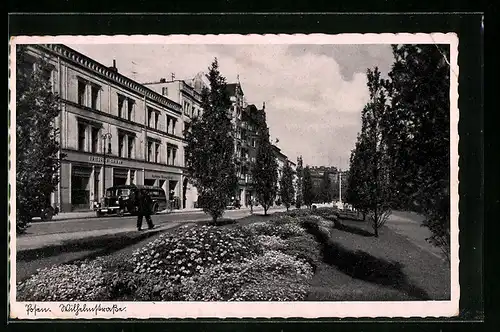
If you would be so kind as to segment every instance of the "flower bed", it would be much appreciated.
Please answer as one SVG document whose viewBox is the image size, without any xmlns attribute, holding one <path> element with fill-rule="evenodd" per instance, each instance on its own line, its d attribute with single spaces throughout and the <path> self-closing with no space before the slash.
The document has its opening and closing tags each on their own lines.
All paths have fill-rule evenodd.
<svg viewBox="0 0 500 332">
<path fill-rule="evenodd" d="M 303 224 L 305 217 L 286 214 L 278 214 L 269 221 L 234 227 L 199 226 L 188 229 L 182 228 L 175 232 L 162 235 L 134 252 L 128 261 L 123 262 L 119 272 L 103 259 L 97 259 L 89 263 L 69 264 L 58 266 L 43 270 L 33 277 L 18 285 L 18 299 L 26 301 L 103 301 L 107 300 L 120 301 L 281 301 L 304 300 L 308 291 L 308 282 L 312 278 L 319 256 L 319 246 L 312 236 L 305 231 Z"/>
</svg>

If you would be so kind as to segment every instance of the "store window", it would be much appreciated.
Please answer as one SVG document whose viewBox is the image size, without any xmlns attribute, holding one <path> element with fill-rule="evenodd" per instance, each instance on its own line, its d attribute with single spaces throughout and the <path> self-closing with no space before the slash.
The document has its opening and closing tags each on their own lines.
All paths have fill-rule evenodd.
<svg viewBox="0 0 500 332">
<path fill-rule="evenodd" d="M 88 167 L 77 166 L 73 166 L 72 170 L 71 179 L 71 200 L 72 210 L 85 210 L 90 208 L 90 180 L 92 169 Z"/>
</svg>

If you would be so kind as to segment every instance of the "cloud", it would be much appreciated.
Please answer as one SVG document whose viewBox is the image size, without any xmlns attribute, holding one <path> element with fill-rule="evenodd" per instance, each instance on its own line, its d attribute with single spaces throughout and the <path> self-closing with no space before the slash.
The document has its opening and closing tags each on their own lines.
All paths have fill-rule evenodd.
<svg viewBox="0 0 500 332">
<path fill-rule="evenodd" d="M 389 46 L 381 47 L 374 45 L 173 45 L 69 45 L 77 50 L 109 66 L 115 58 L 120 72 L 140 82 L 156 81 L 163 77 L 169 78 L 172 72 L 178 80 L 191 78 L 200 71 L 206 71 L 213 59 L 218 58 L 221 73 L 226 77 L 228 82 L 235 82 L 238 75 L 247 100 L 260 108 L 266 102 L 267 120 L 272 138 L 279 138 L 279 147 L 292 160 L 296 160 L 298 155 L 303 155 L 304 162 L 311 165 L 337 165 L 341 157 L 343 169 L 347 166 L 350 152 L 354 146 L 357 133 L 360 129 L 360 113 L 368 98 L 366 83 L 366 67 L 377 63 L 381 68 L 388 68 L 388 64 L 392 62 Z"/>
</svg>

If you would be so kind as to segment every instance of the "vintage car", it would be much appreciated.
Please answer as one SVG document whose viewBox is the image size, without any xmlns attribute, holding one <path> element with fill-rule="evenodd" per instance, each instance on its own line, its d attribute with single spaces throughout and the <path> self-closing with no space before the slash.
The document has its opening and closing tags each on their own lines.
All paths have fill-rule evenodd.
<svg viewBox="0 0 500 332">
<path fill-rule="evenodd" d="M 115 214 L 121 216 L 127 213 L 132 215 L 136 213 L 136 205 L 135 198 L 138 190 L 145 190 L 150 196 L 152 200 L 152 213 L 154 214 L 167 208 L 167 198 L 165 192 L 161 187 L 137 185 L 121 185 L 119 186 L 115 186 L 107 189 L 105 197 L 99 202 L 95 202 L 94 209 L 98 217 L 109 214 Z"/>
</svg>

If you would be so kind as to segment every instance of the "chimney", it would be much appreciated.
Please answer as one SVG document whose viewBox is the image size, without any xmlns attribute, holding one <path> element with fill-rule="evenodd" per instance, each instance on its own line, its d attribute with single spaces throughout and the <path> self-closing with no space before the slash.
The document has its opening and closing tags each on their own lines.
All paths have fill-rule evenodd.
<svg viewBox="0 0 500 332">
<path fill-rule="evenodd" d="M 165 78 L 161 78 L 160 81 L 160 83 L 166 83 L 166 79 Z"/>
<path fill-rule="evenodd" d="M 114 72 L 118 72 L 118 70 L 116 66 L 116 61 L 117 60 L 113 59 L 113 65 L 110 67 L 108 68 Z"/>
</svg>

